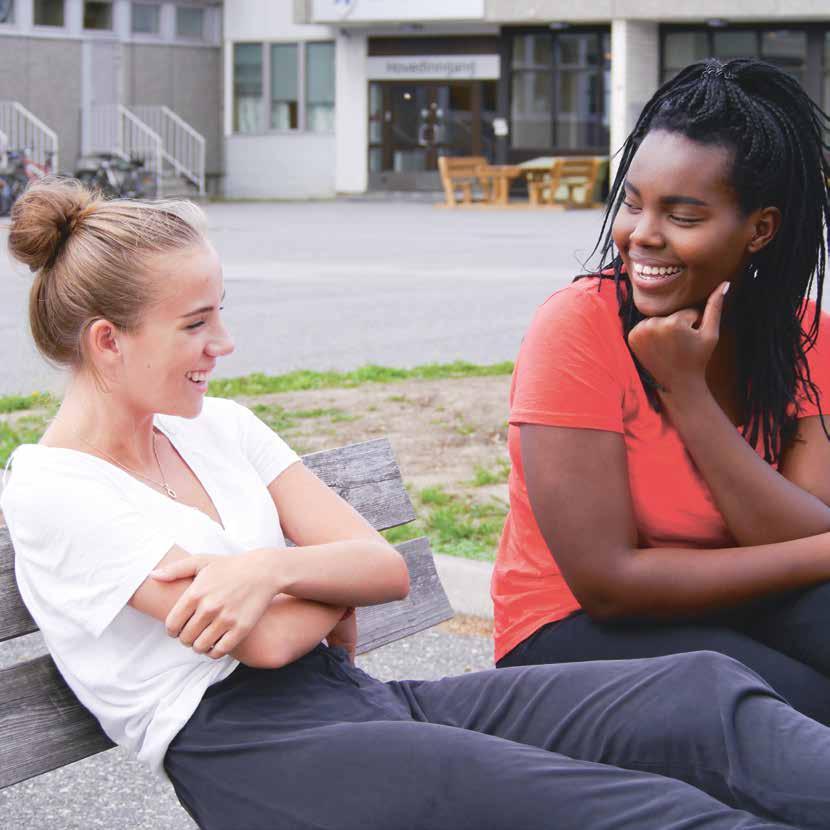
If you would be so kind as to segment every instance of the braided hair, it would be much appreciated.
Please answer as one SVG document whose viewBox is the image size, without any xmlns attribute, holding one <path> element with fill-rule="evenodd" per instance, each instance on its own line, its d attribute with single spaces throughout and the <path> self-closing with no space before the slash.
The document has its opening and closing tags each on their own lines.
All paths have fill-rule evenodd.
<svg viewBox="0 0 830 830">
<path fill-rule="evenodd" d="M 830 119 L 792 78 L 774 66 L 758 60 L 738 59 L 723 63 L 715 59 L 690 65 L 659 89 L 645 107 L 624 145 L 595 252 L 600 251 L 600 264 L 594 276 L 614 279 L 625 337 L 645 317 L 636 309 L 621 257 L 613 244 L 612 225 L 624 198 L 623 184 L 635 153 L 648 132 L 657 129 L 682 135 L 703 145 L 725 147 L 731 154 L 731 183 L 745 215 L 761 207 L 778 207 L 782 223 L 773 240 L 750 260 L 747 277 L 734 286 L 736 295 L 737 387 L 746 418 L 742 434 L 753 447 L 762 439 L 766 462 L 778 463 L 783 448 L 795 435 L 798 389 L 803 389 L 809 401 L 818 405 L 819 392 L 811 379 L 806 354 L 817 340 L 830 224 L 830 166 L 823 152 L 830 149 L 824 138 Z M 634 358 L 652 408 L 661 411 L 656 383 Z M 815 280 L 817 313 L 807 327 L 803 326 L 807 299 Z M 825 435 L 830 435 L 822 418 Z"/>
</svg>

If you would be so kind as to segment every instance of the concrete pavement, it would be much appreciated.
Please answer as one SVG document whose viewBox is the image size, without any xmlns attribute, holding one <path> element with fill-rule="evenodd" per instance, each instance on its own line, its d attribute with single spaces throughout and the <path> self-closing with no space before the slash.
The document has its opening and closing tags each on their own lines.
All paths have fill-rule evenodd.
<svg viewBox="0 0 830 830">
<path fill-rule="evenodd" d="M 436 568 L 451 605 L 456 613 L 491 619 L 494 615 L 489 589 L 493 567 L 492 563 L 439 554 L 435 554 Z"/>
<path fill-rule="evenodd" d="M 223 260 L 227 292 L 224 316 L 236 340 L 236 352 L 218 363 L 217 377 L 236 376 L 256 371 L 279 373 L 297 369 L 350 369 L 369 363 L 407 367 L 428 362 L 447 362 L 458 359 L 487 363 L 513 359 L 536 305 L 582 270 L 581 262 L 589 256 L 602 221 L 599 211 L 447 211 L 422 202 L 337 202 L 208 204 L 209 234 Z M 0 230 L 0 389 L 0 395 L 61 389 L 62 376 L 36 355 L 28 331 L 26 304 L 32 274 L 7 260 L 5 232 Z"/>
</svg>

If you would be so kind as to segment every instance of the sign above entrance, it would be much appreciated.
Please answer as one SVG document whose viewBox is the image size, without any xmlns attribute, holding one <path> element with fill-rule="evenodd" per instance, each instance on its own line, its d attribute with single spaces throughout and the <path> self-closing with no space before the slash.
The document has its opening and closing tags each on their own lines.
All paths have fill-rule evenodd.
<svg viewBox="0 0 830 830">
<path fill-rule="evenodd" d="M 412 21 L 427 22 L 434 20 L 483 20 L 485 12 L 485 0 L 454 0 L 450 3 L 445 0 L 419 0 L 415 3 L 410 0 L 313 0 L 312 11 L 312 22 L 320 23 Z"/>
<path fill-rule="evenodd" d="M 369 80 L 491 80 L 500 78 L 500 55 L 428 55 L 426 56 L 392 56 L 367 58 L 367 74 Z"/>
</svg>

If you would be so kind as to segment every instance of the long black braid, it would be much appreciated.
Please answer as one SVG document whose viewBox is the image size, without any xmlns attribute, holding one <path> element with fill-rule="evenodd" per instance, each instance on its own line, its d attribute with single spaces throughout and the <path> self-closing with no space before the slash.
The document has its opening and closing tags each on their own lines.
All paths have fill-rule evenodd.
<svg viewBox="0 0 830 830">
<path fill-rule="evenodd" d="M 830 167 L 823 151 L 830 150 L 825 140 L 830 120 L 795 80 L 774 66 L 758 60 L 738 59 L 723 63 L 713 60 L 690 65 L 657 91 L 643 110 L 622 151 L 597 246 L 601 259 L 597 273 L 612 271 L 625 335 L 645 317 L 637 310 L 612 237 L 612 225 L 624 198 L 623 183 L 638 147 L 649 131 L 659 129 L 684 135 L 695 142 L 726 147 L 732 155 L 732 182 L 742 210 L 747 214 L 761 207 L 775 206 L 781 211 L 781 225 L 774 239 L 750 261 L 747 277 L 734 286 L 736 314 L 738 387 L 746 419 L 742 433 L 753 447 L 761 436 L 766 462 L 775 463 L 795 433 L 797 390 L 802 388 L 810 401 L 818 405 L 819 392 L 811 379 L 806 355 L 817 339 L 830 226 Z M 637 367 L 653 409 L 661 410 L 656 383 L 638 362 Z M 815 279 L 817 313 L 805 329 L 803 312 Z M 821 419 L 828 440 L 830 433 Z"/>
</svg>

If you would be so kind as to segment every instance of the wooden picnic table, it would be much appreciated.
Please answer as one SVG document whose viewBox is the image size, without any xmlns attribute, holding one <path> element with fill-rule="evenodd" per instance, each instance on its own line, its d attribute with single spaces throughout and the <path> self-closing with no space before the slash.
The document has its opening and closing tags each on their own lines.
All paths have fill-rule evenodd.
<svg viewBox="0 0 830 830">
<path fill-rule="evenodd" d="M 489 178 L 492 182 L 490 203 L 498 205 L 507 205 L 509 200 L 509 191 L 511 182 L 523 174 L 523 170 L 519 166 L 513 165 L 499 165 L 488 164 L 477 167 L 476 172 L 479 177 Z"/>
</svg>

